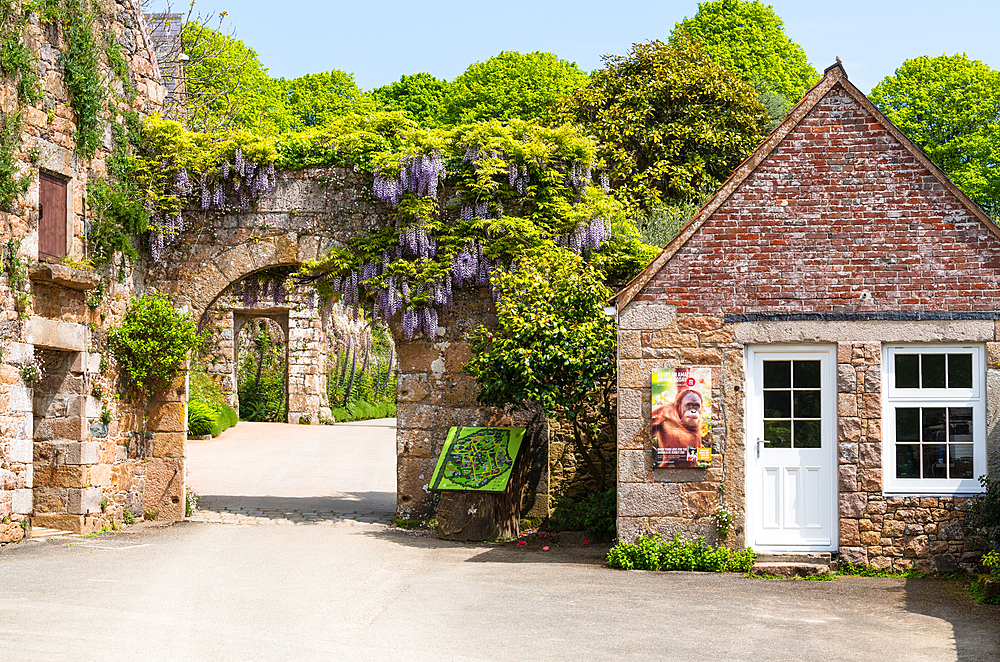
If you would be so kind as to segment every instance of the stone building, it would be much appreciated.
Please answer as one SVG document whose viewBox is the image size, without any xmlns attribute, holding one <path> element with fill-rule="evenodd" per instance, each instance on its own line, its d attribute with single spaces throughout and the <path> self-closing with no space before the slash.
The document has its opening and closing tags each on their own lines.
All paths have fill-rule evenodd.
<svg viewBox="0 0 1000 662">
<path fill-rule="evenodd" d="M 153 404 L 153 416 L 144 428 L 142 412 L 114 398 L 116 373 L 102 356 L 108 328 L 119 321 L 132 295 L 143 288 L 141 270 L 117 272 L 82 267 L 90 254 L 86 241 L 87 185 L 107 176 L 107 161 L 115 147 L 111 127 L 133 112 L 141 116 L 158 111 L 165 93 L 138 0 L 102 0 L 93 7 L 95 43 L 99 50 L 98 71 L 106 97 L 97 118 L 101 141 L 92 157 L 83 157 L 76 141 L 80 119 L 74 111 L 62 61 L 69 47 L 63 22 L 43 23 L 38 14 L 15 3 L 5 24 L 29 51 L 39 82 L 40 99 L 35 103 L 18 90 L 26 79 L 9 70 L 0 82 L 0 104 L 5 118 L 21 116 L 20 130 L 9 137 L 15 176 L 29 182 L 26 193 L 0 215 L 5 276 L 0 283 L 3 317 L 0 321 L 0 542 L 20 540 L 33 525 L 85 532 L 124 518 L 126 510 L 140 518 L 146 508 L 169 517 L 183 517 L 183 475 L 174 459 L 183 449 L 182 391 L 168 390 L 157 397 L 175 402 Z M 126 72 L 114 71 L 111 54 L 116 50 L 124 60 Z M 32 366 L 40 367 L 40 379 L 32 380 Z"/>
<path fill-rule="evenodd" d="M 624 540 L 652 532 L 718 537 L 715 513 L 720 506 L 735 516 L 726 542 L 764 552 L 839 552 L 840 559 L 896 569 L 948 570 L 977 558 L 963 521 L 967 497 L 980 491 L 979 475 L 997 476 L 1000 458 L 1000 228 L 970 200 L 852 84 L 837 63 L 651 264 L 615 296 L 619 322 L 618 529 Z M 651 373 L 701 366 L 711 369 L 711 411 L 700 413 L 711 425 L 712 460 L 705 466 L 655 466 L 652 431 Z"/>
</svg>

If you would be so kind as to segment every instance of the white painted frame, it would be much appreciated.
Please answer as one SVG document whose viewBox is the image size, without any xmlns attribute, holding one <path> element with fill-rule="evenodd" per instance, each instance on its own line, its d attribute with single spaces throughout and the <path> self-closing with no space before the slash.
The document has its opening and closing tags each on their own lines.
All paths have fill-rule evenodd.
<svg viewBox="0 0 1000 662">
<path fill-rule="evenodd" d="M 745 373 L 746 377 L 744 398 L 745 424 L 744 428 L 745 466 L 745 538 L 747 546 L 762 552 L 833 552 L 839 549 L 839 491 L 837 379 L 837 345 L 781 345 L 745 345 Z M 770 359 L 802 360 L 818 357 L 821 361 L 821 378 L 823 422 L 822 431 L 824 442 L 824 459 L 830 470 L 830 492 L 827 513 L 830 523 L 830 539 L 828 545 L 756 545 L 756 528 L 759 498 L 757 492 L 756 439 L 763 436 L 763 403 L 762 376 L 756 374 L 758 359 L 764 356 Z"/>
<path fill-rule="evenodd" d="M 986 379 L 985 346 L 975 343 L 955 343 L 911 344 L 891 343 L 882 346 L 882 464 L 883 494 L 890 496 L 944 496 L 977 494 L 983 491 L 977 477 L 986 473 L 987 465 L 985 377 Z M 895 431 L 895 410 L 896 406 L 925 407 L 971 407 L 973 411 L 973 479 L 902 479 L 896 477 Z M 957 353 L 972 352 L 973 385 L 971 389 L 895 389 L 895 355 L 908 353 L 931 354 Z"/>
</svg>

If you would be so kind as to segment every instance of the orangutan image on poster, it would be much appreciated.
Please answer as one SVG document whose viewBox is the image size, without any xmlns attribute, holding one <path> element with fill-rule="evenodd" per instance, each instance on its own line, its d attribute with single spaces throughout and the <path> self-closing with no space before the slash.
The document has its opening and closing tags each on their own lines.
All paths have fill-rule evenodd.
<svg viewBox="0 0 1000 662">
<path fill-rule="evenodd" d="M 711 460 L 711 368 L 694 367 L 688 368 L 681 367 L 674 370 L 654 372 L 652 376 L 652 423 L 653 467 L 689 467 L 708 466 Z"/>
</svg>

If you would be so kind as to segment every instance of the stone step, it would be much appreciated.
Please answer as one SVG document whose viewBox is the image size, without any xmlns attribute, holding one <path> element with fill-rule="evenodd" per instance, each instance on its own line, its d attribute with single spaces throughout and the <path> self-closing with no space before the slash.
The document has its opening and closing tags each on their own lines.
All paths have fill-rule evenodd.
<svg viewBox="0 0 1000 662">
<path fill-rule="evenodd" d="M 34 540 L 42 540 L 65 535 L 69 535 L 73 532 L 64 530 L 48 528 L 36 526 L 31 526 L 31 534 L 29 539 Z"/>
<path fill-rule="evenodd" d="M 814 563 L 784 562 L 756 562 L 751 569 L 751 574 L 756 574 L 774 576 L 784 578 L 821 576 L 831 574 L 830 564 Z"/>
<path fill-rule="evenodd" d="M 824 564 L 830 566 L 832 559 L 832 554 L 829 552 L 790 552 L 786 553 L 758 553 L 756 557 L 756 562 L 761 563 L 791 563 L 814 564 Z"/>
</svg>

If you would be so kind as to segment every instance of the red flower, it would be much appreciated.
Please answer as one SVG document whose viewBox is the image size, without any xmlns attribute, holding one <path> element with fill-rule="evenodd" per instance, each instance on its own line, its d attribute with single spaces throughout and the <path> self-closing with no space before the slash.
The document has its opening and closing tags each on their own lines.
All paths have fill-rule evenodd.
<svg viewBox="0 0 1000 662">
<path fill-rule="evenodd" d="M 583 543 L 583 545 L 589 545 L 590 540 L 584 540 Z"/>
<path fill-rule="evenodd" d="M 517 541 L 517 546 L 519 547 L 523 547 L 527 545 L 526 541 Z"/>
<path fill-rule="evenodd" d="M 550 551 L 550 548 L 547 546 L 543 546 L 542 551 Z"/>
</svg>

